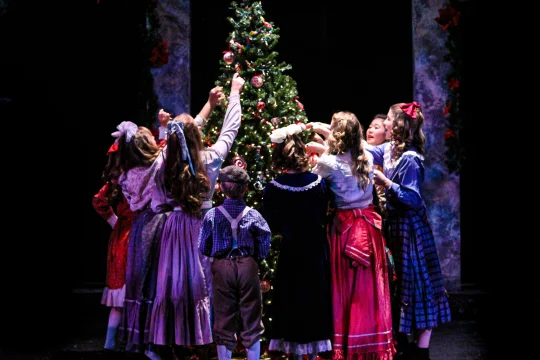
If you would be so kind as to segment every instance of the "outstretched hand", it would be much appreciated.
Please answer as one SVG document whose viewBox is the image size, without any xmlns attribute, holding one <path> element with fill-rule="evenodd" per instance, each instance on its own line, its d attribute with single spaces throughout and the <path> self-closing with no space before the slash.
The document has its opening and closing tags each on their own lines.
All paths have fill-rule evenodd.
<svg viewBox="0 0 540 360">
<path fill-rule="evenodd" d="M 375 169 L 373 178 L 374 182 L 376 185 L 380 185 L 385 187 L 389 187 L 387 183 L 391 181 L 384 175 L 384 173 L 379 170 Z"/>
<path fill-rule="evenodd" d="M 308 129 L 312 129 L 314 132 L 323 136 L 327 139 L 330 133 L 330 124 L 323 123 L 319 122 L 310 122 L 306 124 L 306 128 Z"/>
<path fill-rule="evenodd" d="M 214 107 L 218 102 L 224 98 L 224 95 L 222 91 L 224 89 L 220 86 L 216 86 L 210 90 L 209 95 L 208 101 L 211 106 Z"/>
<path fill-rule="evenodd" d="M 231 90 L 230 95 L 234 95 L 238 94 L 242 91 L 245 80 L 238 74 L 240 73 L 235 73 L 233 76 L 232 82 L 231 85 Z"/>
<path fill-rule="evenodd" d="M 324 142 L 322 143 L 315 141 L 310 141 L 305 145 L 306 151 L 309 154 L 315 153 L 319 155 L 319 156 L 323 154 L 327 149 L 327 145 Z"/>
<path fill-rule="evenodd" d="M 313 136 L 313 140 L 318 143 L 323 145 L 327 146 L 327 142 L 318 134 L 316 132 Z"/>
<path fill-rule="evenodd" d="M 158 120 L 159 122 L 162 127 L 166 127 L 168 122 L 171 120 L 171 114 L 167 112 L 166 112 L 162 109 L 160 109 L 158 115 Z"/>
</svg>

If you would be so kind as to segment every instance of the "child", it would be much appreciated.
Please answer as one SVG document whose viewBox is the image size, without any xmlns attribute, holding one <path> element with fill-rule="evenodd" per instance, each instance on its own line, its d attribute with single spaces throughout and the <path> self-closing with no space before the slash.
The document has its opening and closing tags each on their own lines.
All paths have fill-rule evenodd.
<svg viewBox="0 0 540 360">
<path fill-rule="evenodd" d="M 375 210 L 373 205 L 372 156 L 362 148 L 363 131 L 360 123 L 354 113 L 344 111 L 333 114 L 327 139 L 328 150 L 321 155 L 312 171 L 322 176 L 327 182 L 334 195 L 333 205 L 335 212 L 329 233 L 331 271 L 332 275 L 332 304 L 334 312 L 333 341 L 334 359 L 368 359 L 391 360 L 395 350 L 393 344 L 388 270 L 381 216 Z M 307 146 L 310 153 L 319 149 L 310 142 Z"/>
<path fill-rule="evenodd" d="M 190 346 L 202 346 L 213 342 L 211 322 L 211 278 L 208 259 L 200 254 L 198 248 L 198 237 L 202 222 L 205 203 L 211 198 L 218 175 L 215 169 L 219 169 L 231 148 L 241 122 L 240 94 L 245 80 L 236 74 L 232 78 L 228 107 L 220 134 L 215 144 L 208 148 L 204 149 L 199 126 L 189 114 L 180 114 L 167 124 L 168 137 L 163 165 L 156 178 L 156 189 L 151 207 L 157 212 L 161 206 L 166 205 L 174 209 L 164 225 L 159 252 L 158 274 L 156 296 L 153 306 L 150 324 L 150 341 L 157 345 Z"/>
<path fill-rule="evenodd" d="M 330 197 L 330 192 L 324 179 L 308 170 L 309 160 L 303 141 L 299 135 L 305 128 L 305 124 L 294 124 L 287 127 L 274 130 L 270 136 L 273 145 L 272 154 L 272 168 L 281 174 L 265 186 L 263 194 L 263 215 L 267 221 L 273 234 L 281 234 L 280 251 L 273 284 L 273 297 L 271 309 L 272 327 L 269 349 L 295 355 L 295 360 L 301 360 L 305 353 L 310 360 L 316 359 L 318 353 L 331 350 L 332 319 L 329 250 L 326 234 L 326 219 Z"/>
<path fill-rule="evenodd" d="M 366 140 L 369 145 L 380 145 L 390 140 L 391 130 L 387 130 L 384 122 L 387 118 L 387 114 L 376 114 L 373 118 L 366 132 Z M 385 190 L 384 186 L 376 185 L 374 187 L 374 193 L 373 202 L 376 210 L 381 216 L 383 220 L 383 234 L 386 240 L 387 236 L 385 223 L 386 214 L 385 205 L 386 200 L 385 195 Z M 393 256 L 389 248 L 385 246 L 387 257 L 388 267 L 389 265 L 390 287 L 391 295 L 394 296 L 396 287 L 397 276 L 396 275 Z M 375 169 L 382 171 L 383 167 L 380 165 L 374 165 Z"/>
<path fill-rule="evenodd" d="M 204 218 L 198 242 L 199 248 L 202 254 L 213 258 L 211 265 L 213 277 L 213 294 L 215 322 L 213 327 L 219 360 L 231 360 L 232 351 L 237 345 L 237 334 L 239 333 L 246 348 L 248 360 L 260 360 L 260 337 L 264 330 L 262 322 L 262 297 L 258 272 L 258 262 L 265 259 L 270 249 L 271 234 L 268 224 L 258 211 L 247 206 L 243 198 L 249 183 L 249 176 L 245 170 L 233 164 L 222 169 L 219 174 L 220 189 L 226 196 L 223 205 L 208 211 Z M 237 323 L 239 315 L 241 324 Z"/>
<path fill-rule="evenodd" d="M 116 350 L 117 344 L 117 331 L 121 321 L 125 295 L 125 284 L 128 242 L 133 218 L 136 214 L 131 209 L 117 182 L 121 172 L 119 161 L 118 144 L 116 141 L 110 148 L 107 154 L 108 160 L 102 175 L 105 184 L 93 198 L 92 203 L 94 208 L 99 215 L 105 219 L 113 229 L 109 238 L 107 256 L 107 267 L 106 286 L 103 292 L 101 303 L 110 308 L 106 337 L 104 348 L 108 350 Z"/>
<path fill-rule="evenodd" d="M 119 179 L 119 183 L 132 211 L 137 213 L 133 220 L 129 241 L 126 275 L 126 289 L 123 318 L 119 331 L 120 337 L 126 346 L 126 350 L 136 352 L 144 352 L 151 360 L 160 358 L 153 350 L 149 341 L 149 317 L 155 295 L 159 246 L 163 225 L 171 209 L 164 206 L 154 211 L 150 206 L 155 187 L 155 175 L 162 161 L 161 150 L 151 132 L 147 127 L 139 127 L 130 121 L 124 121 L 117 127 L 118 145 L 121 167 L 123 171 Z"/>
<path fill-rule="evenodd" d="M 391 142 L 376 146 L 366 145 L 366 150 L 373 153 L 375 164 L 384 165 L 384 173 L 378 170 L 374 172 L 375 183 L 384 187 L 386 191 L 386 205 L 387 217 L 385 222 L 388 230 L 388 244 L 394 256 L 398 280 L 397 287 L 398 297 L 394 303 L 394 321 L 396 329 L 399 332 L 397 350 L 404 353 L 395 359 L 429 360 L 429 346 L 432 329 L 451 320 L 450 309 L 447 292 L 445 288 L 433 234 L 427 217 L 426 206 L 421 194 L 421 189 L 424 179 L 423 153 L 426 140 L 422 128 L 424 117 L 419 102 L 393 104 L 390 108 L 385 123 L 387 130 L 391 132 Z M 408 346 L 407 334 L 414 333 L 412 346 Z"/>
</svg>

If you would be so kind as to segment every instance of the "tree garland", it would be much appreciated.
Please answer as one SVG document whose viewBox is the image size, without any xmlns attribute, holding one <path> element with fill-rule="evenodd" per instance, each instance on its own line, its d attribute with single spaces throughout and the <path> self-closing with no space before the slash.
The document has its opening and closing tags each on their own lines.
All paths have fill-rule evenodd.
<svg viewBox="0 0 540 360">
<path fill-rule="evenodd" d="M 451 64 L 452 70 L 446 75 L 446 83 L 449 89 L 448 95 L 443 110 L 443 114 L 447 120 L 447 129 L 444 133 L 444 139 L 447 149 L 445 153 L 446 157 L 446 164 L 450 173 L 455 173 L 459 174 L 464 158 L 464 150 L 461 145 L 460 138 L 460 131 L 462 128 L 462 120 L 460 112 L 460 82 L 462 78 L 462 58 L 461 54 L 463 41 L 462 32 L 459 22 L 460 13 L 458 0 L 449 0 L 445 8 L 438 10 L 440 16 L 434 19 L 441 26 L 443 31 L 447 31 L 447 37 L 445 45 L 449 52 L 444 56 L 444 60 Z"/>
</svg>

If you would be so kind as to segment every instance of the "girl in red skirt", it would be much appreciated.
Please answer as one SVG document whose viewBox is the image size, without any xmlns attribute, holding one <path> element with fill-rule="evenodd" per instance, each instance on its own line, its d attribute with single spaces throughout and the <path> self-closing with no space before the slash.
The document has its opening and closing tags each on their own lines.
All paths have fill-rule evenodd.
<svg viewBox="0 0 540 360">
<path fill-rule="evenodd" d="M 108 150 L 108 160 L 102 175 L 105 184 L 93 198 L 92 203 L 97 213 L 108 222 L 112 229 L 108 244 L 107 259 L 107 269 L 106 286 L 103 292 L 101 303 L 110 308 L 106 338 L 104 348 L 108 350 L 116 350 L 116 336 L 122 317 L 122 312 L 124 305 L 128 241 L 133 218 L 135 214 L 130 208 L 117 182 L 120 172 L 117 141 Z"/>
<path fill-rule="evenodd" d="M 373 206 L 373 159 L 370 153 L 364 151 L 361 141 L 364 137 L 361 125 L 354 113 L 342 111 L 334 114 L 329 127 L 309 125 L 316 132 L 326 136 L 326 145 L 319 142 L 311 142 L 307 144 L 308 153 L 322 153 L 312 171 L 325 179 L 333 194 L 333 208 L 336 208 L 329 230 L 330 260 L 333 315 L 333 345 L 334 359 L 359 360 L 391 360 L 395 351 L 393 343 L 388 269 L 384 238 L 382 232 L 382 219 Z"/>
</svg>

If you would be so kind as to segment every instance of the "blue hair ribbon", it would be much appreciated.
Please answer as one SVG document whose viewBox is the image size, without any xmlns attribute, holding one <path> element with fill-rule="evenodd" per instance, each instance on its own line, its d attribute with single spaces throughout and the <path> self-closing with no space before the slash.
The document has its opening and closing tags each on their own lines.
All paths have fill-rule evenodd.
<svg viewBox="0 0 540 360">
<path fill-rule="evenodd" d="M 182 151 L 182 160 L 188 160 L 190 168 L 192 174 L 195 175 L 195 173 L 190 155 L 187 145 L 183 129 L 184 127 L 184 122 L 179 122 L 169 121 L 167 125 L 168 132 L 169 136 L 174 133 L 177 133 L 178 138 L 180 142 Z"/>
</svg>

